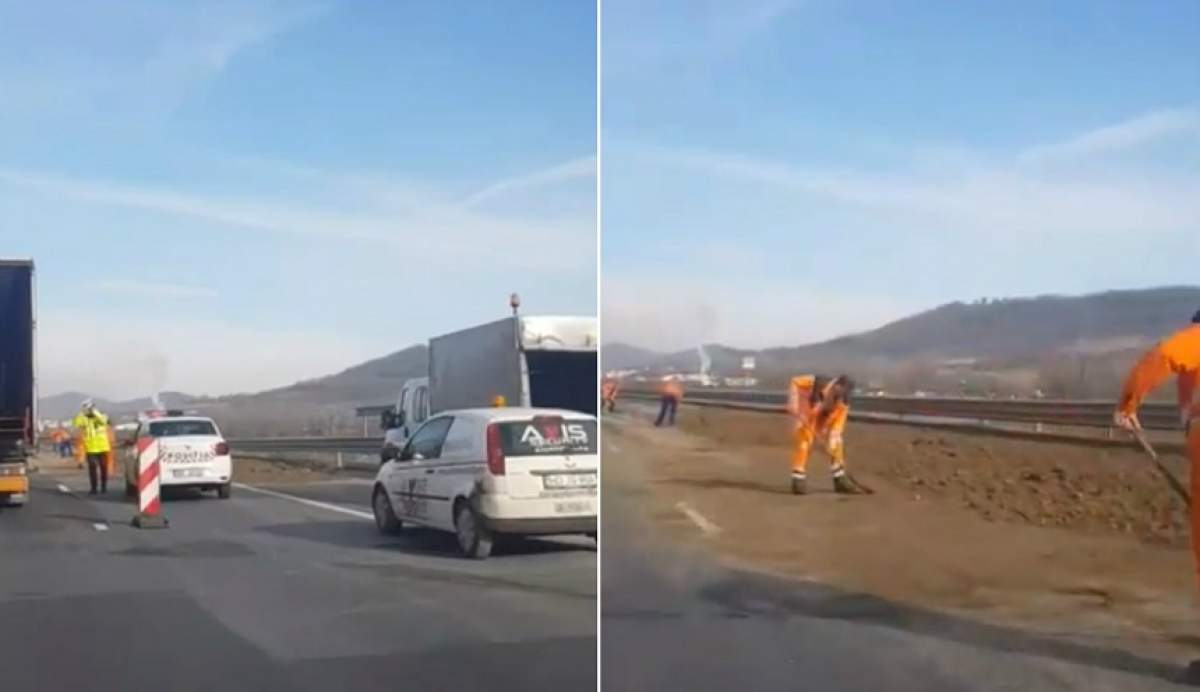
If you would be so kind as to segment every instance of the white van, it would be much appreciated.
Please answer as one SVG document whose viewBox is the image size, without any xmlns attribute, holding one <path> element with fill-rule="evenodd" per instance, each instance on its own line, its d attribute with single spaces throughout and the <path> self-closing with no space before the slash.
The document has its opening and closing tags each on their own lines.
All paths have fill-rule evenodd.
<svg viewBox="0 0 1200 692">
<path fill-rule="evenodd" d="M 382 415 L 381 426 L 385 431 L 384 443 L 379 456 L 382 464 L 396 457 L 414 431 L 428 419 L 430 410 L 429 381 L 426 377 L 407 380 L 401 390 L 394 409 L 385 410 Z"/>
<path fill-rule="evenodd" d="M 231 496 L 232 480 L 232 463 L 229 446 L 212 419 L 206 417 L 170 415 L 141 421 L 131 439 L 122 443 L 126 497 L 137 496 L 138 456 L 136 440 L 148 437 L 157 439 L 161 452 L 159 475 L 161 487 L 192 487 L 202 490 L 215 490 L 220 498 L 227 499 Z"/>
<path fill-rule="evenodd" d="M 599 464 L 596 417 L 562 409 L 500 408 L 450 410 L 433 416 L 416 430 L 395 459 L 384 462 L 375 479 L 372 504 L 378 530 L 393 534 L 409 523 L 454 532 L 464 555 L 484 559 L 490 554 L 496 534 L 524 535 L 583 534 L 596 538 Z"/>
</svg>

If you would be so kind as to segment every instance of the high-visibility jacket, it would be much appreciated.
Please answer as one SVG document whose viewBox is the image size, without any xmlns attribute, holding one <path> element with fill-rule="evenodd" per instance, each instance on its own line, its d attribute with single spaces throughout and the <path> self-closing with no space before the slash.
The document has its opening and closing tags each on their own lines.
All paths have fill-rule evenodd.
<svg viewBox="0 0 1200 692">
<path fill-rule="evenodd" d="M 684 393 L 682 382 L 674 379 L 670 379 L 662 382 L 659 388 L 660 395 L 673 398 L 677 400 L 681 400 Z"/>
<path fill-rule="evenodd" d="M 833 385 L 833 378 L 819 378 L 813 375 L 800 375 L 792 378 L 789 384 L 787 409 L 799 425 L 808 426 L 827 432 L 843 428 L 848 417 L 849 406 L 843 398 L 832 402 L 829 395 Z"/>
<path fill-rule="evenodd" d="M 99 454 L 111 451 L 108 432 L 108 418 L 97 410 L 91 417 L 82 413 L 75 417 L 73 424 L 81 433 L 84 449 L 87 454 Z"/>
<path fill-rule="evenodd" d="M 1177 397 L 1181 418 L 1186 426 L 1187 421 L 1200 419 L 1200 344 L 1200 324 L 1193 324 L 1169 336 L 1144 355 L 1132 369 L 1124 385 L 1118 408 L 1122 414 L 1135 414 L 1144 397 L 1173 374 L 1177 375 Z"/>
<path fill-rule="evenodd" d="M 604 399 L 608 400 L 616 398 L 619 389 L 618 382 L 614 379 L 605 379 L 602 384 L 602 395 Z"/>
</svg>

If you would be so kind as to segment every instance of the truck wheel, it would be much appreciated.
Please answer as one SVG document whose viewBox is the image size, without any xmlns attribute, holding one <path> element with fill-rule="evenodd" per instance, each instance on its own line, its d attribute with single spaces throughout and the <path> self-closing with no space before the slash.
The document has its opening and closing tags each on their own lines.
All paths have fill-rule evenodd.
<svg viewBox="0 0 1200 692">
<path fill-rule="evenodd" d="M 460 499 L 455 506 L 455 531 L 460 549 L 466 556 L 475 559 L 485 559 L 490 555 L 494 541 L 494 536 L 468 501 Z"/>
<path fill-rule="evenodd" d="M 217 489 L 218 493 L 218 497 L 221 499 L 230 499 L 232 491 L 232 486 L 231 482 L 220 485 Z"/>
<path fill-rule="evenodd" d="M 399 533 L 403 527 L 402 523 L 396 516 L 386 492 L 382 487 L 377 486 L 374 491 L 372 502 L 373 512 L 377 528 L 382 534 L 391 535 Z"/>
</svg>

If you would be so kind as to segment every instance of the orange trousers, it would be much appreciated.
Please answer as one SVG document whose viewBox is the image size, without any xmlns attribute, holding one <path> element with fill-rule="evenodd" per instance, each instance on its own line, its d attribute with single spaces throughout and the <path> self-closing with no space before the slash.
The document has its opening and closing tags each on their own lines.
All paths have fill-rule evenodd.
<svg viewBox="0 0 1200 692">
<path fill-rule="evenodd" d="M 792 457 L 792 477 L 798 479 L 806 479 L 807 462 L 814 442 L 818 442 L 829 457 L 831 474 L 835 478 L 845 475 L 845 467 L 843 433 L 846 421 L 839 417 L 822 429 L 811 423 L 804 421 L 798 421 L 795 427 Z"/>
<path fill-rule="evenodd" d="M 1200 497 L 1200 416 L 1192 420 L 1187 440 L 1187 452 L 1190 463 L 1190 483 L 1192 499 L 1194 504 Z M 1191 539 L 1198 579 L 1200 579 L 1200 511 L 1194 505 L 1191 511 Z"/>
</svg>

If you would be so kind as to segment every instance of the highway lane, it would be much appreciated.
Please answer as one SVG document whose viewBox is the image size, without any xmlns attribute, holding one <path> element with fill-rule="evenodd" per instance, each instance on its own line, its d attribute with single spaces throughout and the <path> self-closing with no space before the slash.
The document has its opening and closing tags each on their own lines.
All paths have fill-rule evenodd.
<svg viewBox="0 0 1200 692">
<path fill-rule="evenodd" d="M 1169 681 L 1180 672 L 1176 666 L 1110 649 L 1085 646 L 910 608 L 866 595 L 841 592 L 823 585 L 766 577 L 723 566 L 704 548 L 672 542 L 654 528 L 656 517 L 646 516 L 638 499 L 655 490 L 644 485 L 641 471 L 653 456 L 621 433 L 626 426 L 645 425 L 646 407 L 626 404 L 626 414 L 606 417 L 604 428 L 601 677 L 606 692 L 677 689 L 712 691 L 736 689 L 852 691 L 859 690 L 931 691 L 1154 690 L 1182 689 Z"/>
<path fill-rule="evenodd" d="M 394 538 L 379 535 L 368 519 L 238 487 L 229 501 L 198 495 L 168 496 L 163 508 L 171 528 L 146 532 L 128 526 L 134 510 L 112 488 L 109 497 L 89 498 L 82 475 L 34 475 L 32 500 L 26 508 L 0 511 L 0 672 L 3 690 L 155 689 L 196 690 L 595 689 L 595 549 L 583 542 L 525 541 L 481 562 L 459 558 L 451 536 L 419 530 Z M 368 483 L 354 480 L 271 486 L 273 490 L 367 514 Z"/>
</svg>

